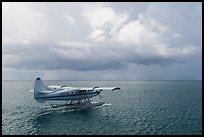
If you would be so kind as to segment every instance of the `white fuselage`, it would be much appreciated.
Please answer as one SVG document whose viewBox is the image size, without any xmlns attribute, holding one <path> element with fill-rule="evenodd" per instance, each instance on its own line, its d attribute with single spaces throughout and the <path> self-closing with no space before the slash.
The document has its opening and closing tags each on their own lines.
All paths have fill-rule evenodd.
<svg viewBox="0 0 204 137">
<path fill-rule="evenodd" d="M 37 99 L 53 100 L 75 100 L 86 99 L 91 98 L 100 94 L 100 91 L 94 90 L 80 90 L 76 88 L 68 88 L 70 89 L 54 90 L 48 93 L 41 93 L 37 95 L 39 96 L 34 98 Z"/>
</svg>

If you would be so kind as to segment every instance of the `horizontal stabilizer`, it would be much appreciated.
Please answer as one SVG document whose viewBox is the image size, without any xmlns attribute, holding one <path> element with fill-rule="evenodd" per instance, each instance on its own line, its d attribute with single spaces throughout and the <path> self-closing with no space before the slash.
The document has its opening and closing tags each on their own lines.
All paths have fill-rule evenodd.
<svg viewBox="0 0 204 137">
<path fill-rule="evenodd" d="M 51 85 L 47 87 L 53 90 L 57 89 L 61 89 L 62 87 L 63 86 Z"/>
<path fill-rule="evenodd" d="M 45 94 L 54 92 L 52 91 L 38 91 L 38 93 Z"/>
</svg>

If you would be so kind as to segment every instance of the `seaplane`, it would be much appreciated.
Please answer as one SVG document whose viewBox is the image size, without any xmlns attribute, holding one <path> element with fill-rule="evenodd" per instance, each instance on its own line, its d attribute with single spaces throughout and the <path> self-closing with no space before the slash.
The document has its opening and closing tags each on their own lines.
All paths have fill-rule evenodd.
<svg viewBox="0 0 204 137">
<path fill-rule="evenodd" d="M 64 106 L 67 108 L 65 109 L 84 109 L 99 106 L 103 105 L 105 103 L 104 101 L 96 102 L 92 102 L 91 99 L 92 98 L 96 96 L 102 97 L 100 95 L 100 93 L 105 90 L 110 90 L 114 91 L 116 90 L 120 90 L 120 88 L 118 87 L 98 87 L 100 86 L 92 87 L 71 87 L 64 85 L 66 86 L 52 85 L 46 86 L 43 82 L 38 76 L 35 81 L 34 87 L 34 91 L 33 89 L 31 90 L 30 91 L 34 93 L 34 99 L 38 102 L 43 103 L 47 101 L 66 101 L 66 103 L 62 105 L 53 105 L 52 108 L 56 108 Z"/>
</svg>

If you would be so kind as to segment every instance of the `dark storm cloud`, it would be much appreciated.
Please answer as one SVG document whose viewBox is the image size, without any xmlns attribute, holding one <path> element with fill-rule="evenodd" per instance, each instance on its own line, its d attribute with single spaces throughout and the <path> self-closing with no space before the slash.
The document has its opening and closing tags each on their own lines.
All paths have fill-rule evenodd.
<svg viewBox="0 0 204 137">
<path fill-rule="evenodd" d="M 166 66 L 181 62 L 185 62 L 187 60 L 177 60 L 173 58 L 167 58 L 155 55 L 147 56 L 142 56 L 137 54 L 133 52 L 131 47 L 127 48 L 128 47 L 121 47 L 117 45 L 113 46 L 108 45 L 104 46 L 97 45 L 98 47 L 93 46 L 87 47 L 83 46 L 79 48 L 74 48 L 74 46 L 67 45 L 65 46 L 61 46 L 56 43 L 36 43 L 34 44 L 25 45 L 19 44 L 12 44 L 12 49 L 10 44 L 5 46 L 3 53 L 4 53 L 3 58 L 3 66 L 6 68 L 24 69 L 31 70 L 50 70 L 67 69 L 81 71 L 101 70 L 116 69 L 122 69 L 128 67 L 128 63 L 132 63 L 150 65 L 157 65 Z M 12 63 L 12 57 L 15 59 L 18 59 L 17 62 Z M 10 59 L 6 56 L 11 56 Z M 74 50 L 76 52 L 71 52 Z"/>
<path fill-rule="evenodd" d="M 22 48 L 20 48 L 19 44 L 13 44 L 14 48 L 13 48 L 12 49 L 10 44 L 6 46 L 5 47 L 3 53 L 5 54 L 3 62 L 4 63 L 4 67 L 8 68 L 23 69 L 34 70 L 39 69 L 49 70 L 68 69 L 82 71 L 94 70 L 113 69 L 119 69 L 123 68 L 127 66 L 127 64 L 120 61 L 121 60 L 114 59 L 108 57 L 104 58 L 97 54 L 100 50 L 99 49 L 91 50 L 90 56 L 85 58 L 87 59 L 80 59 L 79 58 L 74 56 L 80 56 L 78 55 L 72 54 L 73 58 L 63 58 L 64 54 L 60 55 L 61 53 L 57 51 L 54 52 L 54 53 L 50 51 L 50 47 L 55 47 L 56 49 L 60 46 L 58 45 L 54 45 L 54 43 L 38 43 L 34 44 L 31 44 L 26 46 L 22 46 Z M 7 58 L 7 54 L 13 56 L 19 59 L 17 63 L 12 63 L 12 59 L 11 61 L 10 58 Z M 70 54 L 69 52 L 74 48 L 65 48 L 62 50 L 66 50 L 66 54 Z M 82 57 L 84 53 L 86 55 L 85 51 L 79 49 L 75 49 L 82 55 Z"/>
</svg>

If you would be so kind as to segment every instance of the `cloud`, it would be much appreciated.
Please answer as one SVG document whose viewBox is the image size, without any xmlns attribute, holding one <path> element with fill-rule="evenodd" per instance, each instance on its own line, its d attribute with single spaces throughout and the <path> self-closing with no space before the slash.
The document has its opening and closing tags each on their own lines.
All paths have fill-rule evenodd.
<svg viewBox="0 0 204 137">
<path fill-rule="evenodd" d="M 104 30 L 100 29 L 97 29 L 95 30 L 91 33 L 90 38 L 98 42 L 100 41 L 104 41 L 106 38 L 106 36 L 104 34 Z"/>
<path fill-rule="evenodd" d="M 168 29 L 163 25 L 162 25 L 155 20 L 150 18 L 145 18 L 141 13 L 138 17 L 138 20 L 135 20 L 130 22 L 120 29 L 118 35 L 116 36 L 116 40 L 125 44 L 154 44 L 161 43 L 162 41 L 162 36 Z"/>
<path fill-rule="evenodd" d="M 4 38 L 3 42 L 13 42 L 22 41 L 26 39 L 31 39 L 35 40 L 38 39 L 43 36 L 46 32 L 46 16 L 42 13 L 31 10 L 30 10 L 29 6 L 26 5 L 26 3 L 5 3 L 4 2 L 3 7 L 5 6 L 2 16 L 3 34 Z"/>
<path fill-rule="evenodd" d="M 102 5 L 94 6 L 93 4 L 93 7 L 84 8 L 84 12 L 82 14 L 87 20 L 88 21 L 90 26 L 93 30 L 93 31 L 90 36 L 90 38 L 96 41 L 104 41 L 106 37 L 112 37 L 116 32 L 117 34 L 118 29 L 127 21 L 129 17 L 126 11 L 118 12 L 118 13 L 114 11 L 111 7 L 105 7 Z"/>
<path fill-rule="evenodd" d="M 119 69 L 125 66 L 124 65 L 124 64 L 118 60 L 117 55 L 114 57 L 115 52 L 111 53 L 110 51 L 103 47 L 97 47 L 96 49 L 95 45 L 92 45 L 88 43 L 77 42 L 73 41 L 65 41 L 67 42 L 54 43 L 50 44 L 44 43 L 35 43 L 29 44 L 29 47 L 25 47 L 26 45 L 21 48 L 23 49 L 16 48 L 12 48 L 12 51 L 7 49 L 6 51 L 4 48 L 3 61 L 3 67 L 7 68 L 24 69 L 34 70 L 37 69 L 53 70 L 62 69 L 68 69 L 84 71 L 92 70 L 115 69 Z M 15 60 L 10 59 L 15 56 Z M 9 44 L 5 47 L 9 48 Z M 36 50 L 31 50 L 31 49 L 35 49 Z M 18 54 L 21 53 L 23 54 Z"/>
<path fill-rule="evenodd" d="M 72 24 L 74 23 L 74 18 L 71 16 L 67 14 L 65 14 L 65 18 Z"/>
<path fill-rule="evenodd" d="M 57 72 L 79 73 L 85 77 L 89 74 L 101 73 L 99 77 L 108 78 L 118 78 L 117 74 L 123 73 L 130 77 L 135 71 L 144 69 L 149 72 L 145 67 L 158 68 L 177 68 L 176 66 L 183 68 L 182 64 L 187 64 L 201 58 L 202 53 L 201 50 L 201 22 L 200 18 L 197 14 L 201 15 L 200 10 L 196 10 L 201 6 L 193 6 L 191 14 L 186 16 L 185 6 L 190 7 L 185 3 L 183 8 L 181 4 L 171 4 L 167 3 L 160 5 L 161 4 L 146 3 L 141 6 L 137 3 L 131 3 L 132 8 L 127 2 L 124 7 L 123 3 L 116 4 L 112 3 L 57 3 L 57 5 L 52 3 L 4 3 L 2 17 L 3 28 L 2 37 L 2 66 L 10 71 L 14 70 L 32 70 L 36 75 L 36 70 L 49 74 L 53 72 L 57 75 Z M 158 74 L 155 68 L 153 73 Z M 103 77 L 103 72 L 108 74 Z M 136 10 L 133 7 L 138 7 Z"/>
<path fill-rule="evenodd" d="M 120 25 L 128 19 L 128 15 L 124 12 L 116 13 L 112 8 L 108 7 L 101 6 L 97 6 L 95 7 L 91 7 L 93 8 L 88 7 L 91 9 L 84 9 L 85 11 L 86 12 L 82 13 L 88 20 L 90 24 L 91 27 L 94 28 L 107 27 L 118 26 Z"/>
<path fill-rule="evenodd" d="M 116 13 L 114 10 L 109 7 L 99 7 L 96 11 L 92 12 L 85 12 L 85 15 L 91 26 L 92 30 L 90 38 L 97 42 L 108 42 L 117 43 L 119 49 L 122 46 L 126 46 L 130 50 L 133 57 L 139 57 L 135 63 L 143 61 L 143 56 L 147 59 L 150 64 L 154 64 L 156 62 L 154 61 L 151 63 L 152 58 L 156 58 L 160 57 L 160 60 L 168 61 L 176 55 L 178 62 L 182 58 L 183 61 L 183 56 L 187 57 L 195 54 L 199 49 L 198 47 L 191 45 L 183 46 L 179 46 L 175 47 L 173 42 L 168 41 L 168 37 L 172 37 L 171 36 L 170 28 L 167 26 L 160 23 L 154 18 L 146 17 L 142 14 L 139 14 L 137 19 L 129 21 L 127 21 L 127 18 L 124 18 L 123 21 L 116 23 L 111 23 L 114 17 L 121 18 L 120 13 Z M 106 13 L 109 10 L 111 18 L 102 18 Z M 113 29 L 107 29 L 107 24 L 111 28 L 116 28 L 115 33 L 111 33 Z M 181 37 L 181 34 L 177 33 L 173 33 L 173 37 Z M 97 21 L 100 21 L 96 18 L 103 19 L 105 20 L 101 21 L 100 19 L 101 24 L 98 24 Z M 128 15 L 124 14 L 124 17 L 128 17 Z M 143 63 L 146 64 L 146 61 Z M 139 60 L 141 57 L 141 61 Z"/>
<path fill-rule="evenodd" d="M 174 38 L 178 38 L 183 36 L 179 33 L 174 33 L 173 36 Z"/>
</svg>

